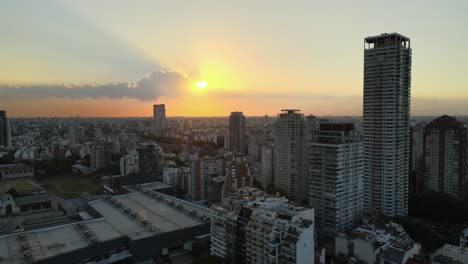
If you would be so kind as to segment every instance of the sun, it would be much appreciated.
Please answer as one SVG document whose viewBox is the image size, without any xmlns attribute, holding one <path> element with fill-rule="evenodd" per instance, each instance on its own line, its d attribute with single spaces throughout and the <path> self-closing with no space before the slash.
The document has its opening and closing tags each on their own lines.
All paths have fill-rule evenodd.
<svg viewBox="0 0 468 264">
<path fill-rule="evenodd" d="M 206 88 L 208 85 L 206 81 L 201 80 L 196 83 L 196 87 L 200 89 Z"/>
</svg>

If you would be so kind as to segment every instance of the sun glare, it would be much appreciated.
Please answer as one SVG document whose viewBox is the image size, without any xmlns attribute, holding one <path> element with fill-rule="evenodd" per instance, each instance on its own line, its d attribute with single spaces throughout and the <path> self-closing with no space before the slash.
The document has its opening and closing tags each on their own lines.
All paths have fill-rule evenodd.
<svg viewBox="0 0 468 264">
<path fill-rule="evenodd" d="M 206 85 L 208 85 L 206 81 L 200 80 L 202 81 L 197 82 L 196 85 L 197 88 L 202 89 L 206 87 L 208 86 Z"/>
</svg>

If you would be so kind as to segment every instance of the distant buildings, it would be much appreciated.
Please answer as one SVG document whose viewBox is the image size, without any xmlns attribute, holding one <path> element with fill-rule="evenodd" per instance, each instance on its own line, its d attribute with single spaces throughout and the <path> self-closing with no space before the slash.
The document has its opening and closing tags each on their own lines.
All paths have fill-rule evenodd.
<svg viewBox="0 0 468 264">
<path fill-rule="evenodd" d="M 434 120 L 424 128 L 424 144 L 423 151 L 424 157 L 422 165 L 422 171 L 424 191 L 433 191 L 447 193 L 455 196 L 465 201 L 467 197 L 466 188 L 466 152 L 468 131 L 461 122 L 450 116 L 444 115 Z"/>
<path fill-rule="evenodd" d="M 275 173 L 274 182 L 275 188 L 285 192 L 287 197 L 298 204 L 305 202 L 306 198 L 306 191 L 305 158 L 307 135 L 306 125 L 304 119 L 303 114 L 299 113 L 299 110 L 281 110 L 284 112 L 279 114 L 275 123 L 274 132 L 275 139 L 274 143 L 275 165 Z"/>
<path fill-rule="evenodd" d="M 308 185 L 309 206 L 315 209 L 317 232 L 317 236 L 321 247 L 325 247 L 328 252 L 334 252 L 335 238 L 337 232 L 345 232 L 353 229 L 361 223 L 363 208 L 362 200 L 363 196 L 362 176 L 363 145 L 360 137 L 358 133 L 354 132 L 353 124 L 321 124 L 319 129 L 314 139 L 309 143 L 308 162 Z"/>
<path fill-rule="evenodd" d="M 366 212 L 372 214 L 382 214 L 388 216 L 404 216 L 408 214 L 409 172 L 409 157 L 410 127 L 409 123 L 410 109 L 411 63 L 411 56 L 410 39 L 399 34 L 395 33 L 369 37 L 364 40 L 364 92 L 363 115 L 364 163 L 364 185 L 365 195 L 364 202 Z"/>
<path fill-rule="evenodd" d="M 222 258 L 231 263 L 314 263 L 314 209 L 309 209 L 292 205 L 284 198 L 268 197 L 254 188 L 243 188 L 222 203 L 212 206 L 213 212 L 211 218 L 211 254 Z"/>
<path fill-rule="evenodd" d="M 245 153 L 246 147 L 245 136 L 246 138 L 245 129 L 245 117 L 242 112 L 232 112 L 229 118 L 229 144 L 232 151 L 240 153 Z"/>
<path fill-rule="evenodd" d="M 155 104 L 157 105 L 153 105 L 153 128 L 152 126 L 154 136 L 160 137 L 164 136 L 164 131 L 166 128 L 166 117 L 165 104 Z"/>
</svg>

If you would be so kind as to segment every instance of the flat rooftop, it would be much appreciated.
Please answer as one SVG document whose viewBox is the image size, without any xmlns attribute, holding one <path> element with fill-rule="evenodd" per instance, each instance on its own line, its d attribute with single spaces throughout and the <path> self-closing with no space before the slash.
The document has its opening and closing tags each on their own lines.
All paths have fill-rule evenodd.
<svg viewBox="0 0 468 264">
<path fill-rule="evenodd" d="M 121 237 L 119 233 L 104 221 L 102 219 L 79 224 L 71 224 L 38 230 L 9 235 L 0 238 L 0 263 L 28 263 L 41 260 L 64 253 L 87 247 L 93 243 L 112 240 Z M 94 237 L 95 242 L 91 241 Z"/>
<path fill-rule="evenodd" d="M 29 263 L 34 262 L 92 246 L 97 243 L 113 240 L 126 237 L 132 240 L 136 240 L 169 232 L 207 224 L 211 214 L 212 209 L 154 191 L 155 190 L 168 187 L 164 184 L 160 183 L 151 183 L 126 188 L 130 193 L 118 196 L 108 196 L 104 198 L 87 202 L 90 207 L 99 213 L 102 217 L 89 210 L 86 217 L 81 220 L 82 221 L 0 236 L 0 264 Z M 94 219 L 90 215 L 97 215 Z"/>
<path fill-rule="evenodd" d="M 141 191 L 127 188 L 131 192 L 127 194 L 118 196 L 112 196 L 111 198 L 92 201 L 88 203 L 90 206 L 102 215 L 107 223 L 122 234 L 133 239 L 137 239 L 155 234 L 164 233 L 200 225 L 210 217 L 211 209 L 189 203 L 183 200 L 142 188 Z"/>
</svg>

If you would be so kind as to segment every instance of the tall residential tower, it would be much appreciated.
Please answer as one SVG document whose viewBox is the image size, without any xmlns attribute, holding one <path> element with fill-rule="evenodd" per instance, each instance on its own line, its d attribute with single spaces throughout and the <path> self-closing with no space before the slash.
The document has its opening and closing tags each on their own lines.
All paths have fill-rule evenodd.
<svg viewBox="0 0 468 264">
<path fill-rule="evenodd" d="M 409 155 L 410 129 L 409 119 L 410 113 L 411 61 L 410 39 L 397 33 L 391 33 L 366 38 L 364 42 L 364 91 L 363 114 L 364 164 L 364 185 L 365 195 L 364 199 L 365 211 L 370 214 L 382 214 L 388 216 L 407 216 L 408 206 Z"/>
<path fill-rule="evenodd" d="M 153 125 L 152 130 L 153 128 L 153 134 L 158 137 L 160 137 L 164 135 L 164 129 L 166 129 L 166 118 L 165 105 L 163 104 L 155 104 L 157 105 L 153 105 Z"/>
<path fill-rule="evenodd" d="M 422 179 L 424 191 L 431 191 L 447 193 L 453 195 L 466 202 L 466 177 L 465 173 L 466 163 L 466 149 L 468 132 L 463 123 L 450 116 L 444 115 L 434 120 L 424 128 L 423 149 Z"/>
<path fill-rule="evenodd" d="M 229 138 L 230 148 L 234 151 L 240 153 L 245 153 L 246 144 L 245 143 L 245 117 L 242 112 L 232 112 L 229 118 Z"/>
<path fill-rule="evenodd" d="M 281 110 L 284 112 L 279 114 L 274 128 L 274 132 L 275 140 L 274 144 L 275 162 L 274 161 L 275 171 L 274 184 L 277 189 L 284 191 L 289 199 L 299 204 L 305 202 L 306 196 L 305 153 L 306 149 L 307 133 L 306 125 L 303 114 L 299 113 L 299 110 L 292 110 Z"/>
</svg>

